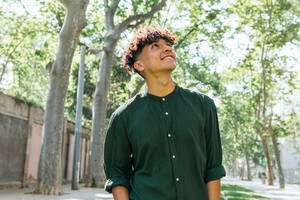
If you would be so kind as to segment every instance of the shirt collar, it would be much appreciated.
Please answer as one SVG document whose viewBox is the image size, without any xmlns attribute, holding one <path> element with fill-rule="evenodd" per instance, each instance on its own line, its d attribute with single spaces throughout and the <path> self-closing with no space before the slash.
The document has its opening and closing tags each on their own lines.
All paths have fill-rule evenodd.
<svg viewBox="0 0 300 200">
<path fill-rule="evenodd" d="M 145 92 L 145 96 L 150 98 L 156 101 L 163 102 L 165 102 L 173 98 L 178 93 L 179 87 L 177 84 L 177 82 L 176 84 L 174 81 L 175 87 L 172 92 L 165 96 L 162 96 L 162 97 L 151 94 L 146 91 Z"/>
</svg>

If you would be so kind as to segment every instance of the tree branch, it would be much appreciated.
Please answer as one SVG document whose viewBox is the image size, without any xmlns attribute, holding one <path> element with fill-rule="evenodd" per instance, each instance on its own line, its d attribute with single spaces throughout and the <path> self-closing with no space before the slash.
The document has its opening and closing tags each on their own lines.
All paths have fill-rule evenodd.
<svg viewBox="0 0 300 200">
<path fill-rule="evenodd" d="M 98 48 L 94 48 L 88 47 L 87 51 L 93 54 L 97 55 L 101 53 L 102 51 L 102 50 Z"/>
<path fill-rule="evenodd" d="M 102 53 L 103 50 L 98 48 L 90 47 L 84 43 L 80 41 L 79 40 L 78 45 L 83 46 L 87 47 L 86 48 L 86 51 L 93 54 L 97 55 L 101 53 Z"/>
<path fill-rule="evenodd" d="M 191 30 L 181 38 L 178 42 L 174 47 L 174 49 L 178 49 L 183 42 L 188 38 L 188 36 L 198 28 L 198 24 L 195 24 Z"/>
<path fill-rule="evenodd" d="M 26 37 L 32 33 L 34 31 L 29 31 L 31 32 L 28 32 L 26 36 L 15 45 L 15 46 L 8 54 L 5 62 L 2 66 L 2 68 L 0 78 L 0 82 L 1 82 L 3 77 L 6 70 L 7 65 L 11 56 L 21 44 L 22 43 L 25 41 Z"/>
<path fill-rule="evenodd" d="M 114 25 L 113 20 L 113 16 L 110 9 L 108 4 L 108 0 L 104 0 L 105 17 L 105 23 L 107 28 L 109 29 L 113 29 Z"/>
<path fill-rule="evenodd" d="M 114 0 L 111 5 L 110 9 L 113 16 L 115 15 L 116 10 L 118 7 L 120 0 Z"/>
<path fill-rule="evenodd" d="M 141 20 L 135 24 L 131 24 L 126 27 L 128 28 L 136 28 L 140 25 L 144 23 L 146 19 L 142 19 L 144 20 Z"/>
<path fill-rule="evenodd" d="M 119 4 L 120 0 L 113 0 L 113 2 L 112 2 L 110 7 L 108 1 L 108 0 L 104 0 L 105 13 L 105 17 L 106 27 L 110 30 L 112 30 L 114 27 L 114 16 L 117 8 Z"/>
<path fill-rule="evenodd" d="M 26 7 L 22 1 L 20 1 L 21 6 L 22 6 L 26 13 L 26 17 L 27 16 L 30 14 Z"/>
<path fill-rule="evenodd" d="M 134 25 L 130 25 L 132 22 L 140 20 L 141 21 L 145 20 L 150 17 L 154 15 L 154 13 L 160 10 L 165 6 L 166 2 L 166 0 L 161 0 L 161 2 L 157 4 L 154 5 L 150 11 L 144 14 L 134 15 L 130 16 L 122 22 L 117 26 L 117 32 L 122 32 L 130 27 L 134 27 Z M 139 23 L 138 21 L 137 24 Z"/>
<path fill-rule="evenodd" d="M 149 26 L 151 24 L 153 19 L 153 15 L 152 15 L 148 23 Z"/>
<path fill-rule="evenodd" d="M 165 26 L 167 22 L 169 17 L 168 18 L 171 6 L 171 2 L 168 8 L 167 13 L 167 14 L 163 23 L 163 26 Z"/>
</svg>

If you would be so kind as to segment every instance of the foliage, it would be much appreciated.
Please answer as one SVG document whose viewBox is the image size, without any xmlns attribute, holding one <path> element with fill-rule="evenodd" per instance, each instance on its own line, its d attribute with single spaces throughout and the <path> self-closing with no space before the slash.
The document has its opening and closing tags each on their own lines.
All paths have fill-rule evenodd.
<svg viewBox="0 0 300 200">
<path fill-rule="evenodd" d="M 294 66 L 288 64 L 288 60 L 291 59 L 291 56 L 282 55 L 281 49 L 286 46 L 299 42 L 300 21 L 296 18 L 291 9 L 291 4 L 286 1 L 275 1 L 269 0 L 264 2 L 258 1 L 246 1 L 242 0 L 237 3 L 232 5 L 234 11 L 239 17 L 239 24 L 236 29 L 239 31 L 245 31 L 249 32 L 249 39 L 252 44 L 247 50 L 245 57 L 235 66 L 229 68 L 232 81 L 238 84 L 243 88 L 243 92 L 250 94 L 249 99 L 252 105 L 253 111 L 256 115 L 255 119 L 257 124 L 263 129 L 267 128 L 266 119 L 274 118 L 274 110 L 278 104 L 283 103 L 287 104 L 291 102 L 291 98 L 298 82 L 296 78 L 296 74 L 294 70 Z M 286 113 L 279 113 L 283 118 L 287 117 Z"/>
<path fill-rule="evenodd" d="M 228 68 L 223 75 L 224 79 L 231 85 L 232 89 L 241 92 L 238 102 L 231 100 L 234 106 L 224 111 L 234 120 L 233 124 L 243 123 L 241 119 L 235 117 L 240 112 L 232 112 L 236 109 L 246 111 L 251 118 L 247 123 L 247 127 L 255 128 L 264 146 L 266 155 L 268 147 L 265 138 L 269 136 L 268 128 L 271 127 L 275 129 L 276 137 L 288 136 L 290 129 L 280 129 L 277 124 L 280 123 L 282 127 L 285 124 L 292 124 L 288 113 L 275 111 L 280 105 L 289 103 L 297 85 L 296 74 L 293 67 L 288 61 L 291 57 L 290 55 L 284 55 L 281 50 L 289 45 L 294 45 L 299 43 L 299 28 L 300 22 L 291 9 L 291 4 L 285 0 L 281 1 L 265 0 L 267 1 L 255 1 L 239 0 L 231 4 L 233 15 L 238 18 L 238 23 L 235 29 L 237 34 L 246 33 L 249 41 L 246 48 L 244 57 L 237 62 L 237 64 Z M 235 149 L 234 145 L 228 145 L 224 144 L 224 149 Z M 230 123 L 228 124 L 225 119 L 223 123 L 228 129 L 232 127 Z M 273 143 L 274 147 L 270 150 L 275 150 L 278 144 Z M 239 109 L 240 104 L 249 106 Z M 272 169 L 271 163 L 267 161 L 269 169 Z M 243 136 L 238 141 L 243 144 Z M 246 151 L 253 149 L 247 145 Z M 252 157 L 252 163 L 256 159 L 258 157 Z M 237 136 L 239 128 L 234 131 Z M 272 184 L 272 178 L 270 178 L 268 183 Z M 254 142 L 254 137 L 249 139 Z M 253 143 L 256 148 L 258 144 Z M 241 98 L 246 95 L 246 99 Z M 275 153 L 271 151 L 272 155 Z"/>
<path fill-rule="evenodd" d="M 31 15 L 27 12 L 18 14 L 14 11 L 6 8 L 11 5 L 3 3 L 0 9 L 3 16 L 0 23 L 3 28 L 0 32 L 0 38 L 1 44 L 0 49 L 1 57 L 0 61 L 1 67 L 1 81 L 9 91 L 17 96 L 28 99 L 30 101 L 34 102 L 38 105 L 44 105 L 47 89 L 48 73 L 46 69 L 46 64 L 50 61 L 49 57 L 53 57 L 55 45 L 54 44 L 55 40 L 49 36 L 48 29 L 45 25 L 43 19 L 37 16 Z"/>
<path fill-rule="evenodd" d="M 220 124 L 220 128 L 224 134 L 221 134 L 222 138 L 223 147 L 224 155 L 224 162 L 226 166 L 230 169 L 234 169 L 236 164 L 235 162 L 237 158 L 244 158 L 246 151 L 249 155 L 251 160 L 256 164 L 260 164 L 259 161 L 262 156 L 262 151 L 257 134 L 255 134 L 254 126 L 253 121 L 253 114 L 251 108 L 251 104 L 247 101 L 249 97 L 248 95 L 241 92 L 234 92 L 221 97 L 221 105 L 219 109 Z"/>
<path fill-rule="evenodd" d="M 253 191 L 237 185 L 226 184 L 222 184 L 222 188 L 221 189 L 224 195 L 222 195 L 222 198 L 220 198 L 231 200 L 249 199 L 264 200 L 268 200 L 269 198 L 264 197 L 254 192 Z"/>
</svg>

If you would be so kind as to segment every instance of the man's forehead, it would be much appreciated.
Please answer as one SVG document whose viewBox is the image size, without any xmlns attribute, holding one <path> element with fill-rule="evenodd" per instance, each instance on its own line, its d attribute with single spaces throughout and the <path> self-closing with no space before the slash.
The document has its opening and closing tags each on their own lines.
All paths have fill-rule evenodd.
<svg viewBox="0 0 300 200">
<path fill-rule="evenodd" d="M 172 43 L 162 38 L 157 39 L 159 40 L 154 40 L 147 44 L 145 45 L 150 45 L 154 43 L 162 42 L 163 43 L 170 44 Z"/>
</svg>

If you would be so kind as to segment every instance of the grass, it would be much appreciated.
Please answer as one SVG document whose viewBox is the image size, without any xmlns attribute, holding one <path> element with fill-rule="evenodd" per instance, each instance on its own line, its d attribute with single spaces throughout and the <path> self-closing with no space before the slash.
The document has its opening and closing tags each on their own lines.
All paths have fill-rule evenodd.
<svg viewBox="0 0 300 200">
<path fill-rule="evenodd" d="M 269 200 L 269 198 L 264 197 L 256 193 L 251 190 L 244 188 L 240 186 L 227 184 L 222 184 L 222 191 L 221 200 Z"/>
</svg>

